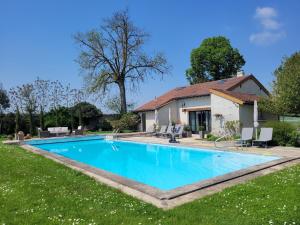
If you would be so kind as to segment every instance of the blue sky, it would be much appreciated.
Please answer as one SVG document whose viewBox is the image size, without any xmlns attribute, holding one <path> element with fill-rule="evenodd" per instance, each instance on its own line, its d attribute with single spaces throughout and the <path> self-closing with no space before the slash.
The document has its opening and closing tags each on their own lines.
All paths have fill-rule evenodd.
<svg viewBox="0 0 300 225">
<path fill-rule="evenodd" d="M 173 69 L 164 79 L 150 79 L 140 86 L 140 90 L 133 93 L 128 93 L 128 99 L 138 105 L 155 97 L 177 86 L 187 85 L 185 70 L 189 67 L 190 53 L 193 48 L 198 47 L 204 38 L 219 35 L 223 35 L 229 38 L 233 46 L 239 49 L 246 61 L 244 68 L 246 73 L 252 73 L 264 84 L 269 88 L 273 78 L 272 73 L 280 63 L 282 58 L 300 50 L 300 1 L 233 1 L 163 1 L 159 0 L 143 1 L 139 0 L 115 1 L 96 1 L 91 0 L 63 1 L 54 0 L 50 1 L 29 1 L 0 0 L 0 81 L 7 90 L 13 86 L 33 81 L 37 76 L 46 79 L 57 79 L 78 88 L 83 85 L 83 78 L 79 74 L 79 67 L 74 60 L 78 57 L 79 49 L 71 36 L 79 31 L 85 32 L 100 25 L 103 18 L 109 17 L 113 12 L 127 7 L 134 23 L 151 34 L 150 41 L 146 43 L 145 50 L 150 53 L 158 51 L 164 52 Z"/>
</svg>

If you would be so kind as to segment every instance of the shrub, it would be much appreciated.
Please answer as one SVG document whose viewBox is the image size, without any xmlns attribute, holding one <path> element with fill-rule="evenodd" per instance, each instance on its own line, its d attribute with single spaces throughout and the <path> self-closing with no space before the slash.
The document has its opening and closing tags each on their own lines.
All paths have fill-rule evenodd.
<svg viewBox="0 0 300 225">
<path fill-rule="evenodd" d="M 108 122 L 108 120 L 104 118 L 100 120 L 100 122 L 99 126 L 102 131 L 110 131 L 112 130 L 112 126 L 110 122 L 109 120 Z"/>
<path fill-rule="evenodd" d="M 184 126 L 183 130 L 186 131 L 191 131 L 191 127 L 188 125 L 184 125 Z"/>
<path fill-rule="evenodd" d="M 137 127 L 140 121 L 140 120 L 139 116 L 133 113 L 125 113 L 127 114 L 123 114 L 121 118 L 118 120 L 111 121 L 111 124 L 114 129 L 125 130 L 137 130 Z"/>
<path fill-rule="evenodd" d="M 271 144 L 275 145 L 279 145 L 284 146 L 289 145 L 296 146 L 298 141 L 299 135 L 295 128 L 292 124 L 284 122 L 276 121 L 269 121 L 264 124 L 265 127 L 269 127 L 273 128 L 273 139 Z"/>
<path fill-rule="evenodd" d="M 231 136 L 235 136 L 239 134 L 240 130 L 240 125 L 241 127 L 240 121 L 236 120 L 232 120 L 234 121 L 226 121 L 225 125 L 225 129 L 226 133 L 227 133 Z"/>
<path fill-rule="evenodd" d="M 218 139 L 220 137 L 215 136 L 212 134 L 207 134 L 207 140 L 210 141 L 214 141 Z"/>
</svg>

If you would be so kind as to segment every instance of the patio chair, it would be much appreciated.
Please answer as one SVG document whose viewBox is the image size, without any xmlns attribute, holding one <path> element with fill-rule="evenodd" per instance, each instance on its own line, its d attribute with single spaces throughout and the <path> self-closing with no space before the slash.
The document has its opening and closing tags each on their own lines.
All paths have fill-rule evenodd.
<svg viewBox="0 0 300 225">
<path fill-rule="evenodd" d="M 149 126 L 146 130 L 146 133 L 154 133 L 155 131 L 155 129 L 153 125 Z"/>
<path fill-rule="evenodd" d="M 78 128 L 73 131 L 72 132 L 73 135 L 83 135 L 83 131 L 84 131 L 82 126 L 78 126 Z"/>
<path fill-rule="evenodd" d="M 169 124 L 167 130 L 166 129 L 165 133 L 161 134 L 164 136 L 162 137 L 167 137 L 171 135 L 174 128 L 175 127 L 171 124 Z"/>
<path fill-rule="evenodd" d="M 38 134 L 39 138 L 46 138 L 50 137 L 50 132 L 47 130 L 43 130 L 40 128 L 36 129 L 38 130 Z"/>
<path fill-rule="evenodd" d="M 245 146 L 247 146 L 249 141 L 251 142 L 251 141 L 253 137 L 253 128 L 242 128 L 242 131 L 241 138 L 236 140 L 238 145 L 242 147 Z"/>
<path fill-rule="evenodd" d="M 267 147 L 267 143 L 272 140 L 273 128 L 261 128 L 259 138 L 257 140 L 253 140 L 252 142 L 252 146 L 254 146 L 255 143 L 261 144 L 265 144 L 266 149 Z"/>
<path fill-rule="evenodd" d="M 159 132 L 155 133 L 155 137 L 156 135 L 157 137 L 162 135 L 166 133 L 167 127 L 166 125 L 162 125 Z"/>
<path fill-rule="evenodd" d="M 182 138 L 183 129 L 183 125 L 178 124 L 180 125 L 175 125 L 175 137 Z"/>
</svg>

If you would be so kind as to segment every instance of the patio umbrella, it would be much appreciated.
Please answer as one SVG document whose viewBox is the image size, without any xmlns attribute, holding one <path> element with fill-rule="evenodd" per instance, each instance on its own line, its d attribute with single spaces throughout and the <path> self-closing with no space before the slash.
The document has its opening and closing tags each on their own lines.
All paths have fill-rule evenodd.
<svg viewBox="0 0 300 225">
<path fill-rule="evenodd" d="M 155 113 L 155 124 L 158 125 L 158 112 L 156 108 Z"/>
<path fill-rule="evenodd" d="M 169 106 L 169 124 L 171 124 L 172 123 L 171 118 L 171 108 Z"/>
<path fill-rule="evenodd" d="M 259 125 L 258 120 L 258 107 L 256 99 L 254 102 L 254 124 L 255 130 L 256 138 L 257 140 L 257 129 Z"/>
</svg>

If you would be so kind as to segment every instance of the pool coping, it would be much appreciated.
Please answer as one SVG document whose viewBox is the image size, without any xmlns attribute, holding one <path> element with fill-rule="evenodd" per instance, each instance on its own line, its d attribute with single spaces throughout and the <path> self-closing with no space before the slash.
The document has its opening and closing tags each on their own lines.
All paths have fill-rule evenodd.
<svg viewBox="0 0 300 225">
<path fill-rule="evenodd" d="M 29 151 L 51 159 L 73 169 L 77 170 L 107 185 L 118 189 L 128 194 L 159 207 L 159 208 L 168 209 L 181 204 L 186 203 L 186 201 L 178 201 L 175 205 L 173 201 L 180 198 L 196 192 L 205 190 L 233 180 L 238 180 L 243 177 L 262 171 L 264 171 L 282 164 L 286 164 L 295 161 L 300 160 L 300 157 L 281 157 L 278 159 L 232 172 L 190 184 L 166 191 L 129 179 L 101 169 L 93 167 L 88 165 L 48 151 L 39 148 L 28 144 L 24 144 L 20 146 Z M 201 197 L 205 196 L 202 192 Z M 185 147 L 191 148 L 189 145 Z M 253 153 L 245 153 L 249 155 Z M 210 194 L 209 190 L 207 194 L 208 195 Z"/>
</svg>

